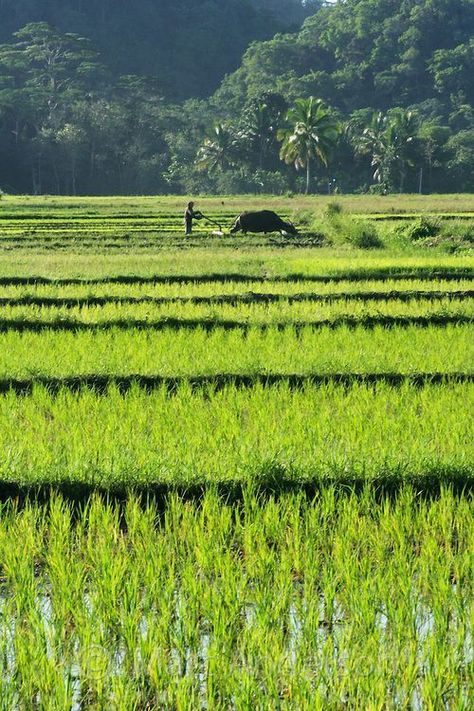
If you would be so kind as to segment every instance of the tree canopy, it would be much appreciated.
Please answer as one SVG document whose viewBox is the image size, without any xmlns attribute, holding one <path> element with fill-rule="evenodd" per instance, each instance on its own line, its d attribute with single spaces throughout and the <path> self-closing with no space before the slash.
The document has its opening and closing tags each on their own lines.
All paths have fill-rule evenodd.
<svg viewBox="0 0 474 711">
<path fill-rule="evenodd" d="M 267 41 L 253 43 L 245 53 L 239 71 L 225 80 L 226 92 L 254 96 L 265 90 L 275 90 L 292 99 L 313 93 L 335 107 L 348 112 L 366 106 L 386 110 L 395 105 L 406 106 L 435 98 L 448 102 L 451 94 L 460 92 L 468 103 L 474 103 L 474 0 L 352 0 L 347 0 L 325 7 L 305 21 L 297 34 L 279 34 Z"/>
<path fill-rule="evenodd" d="M 321 4 L 316 0 L 305 5 L 299 0 L 99 0 L 0 0 L 0 42 L 8 42 L 13 32 L 30 23 L 46 22 L 63 33 L 71 32 L 89 37 L 114 75 L 127 74 L 151 75 L 161 80 L 168 96 L 178 99 L 207 95 L 216 88 L 223 76 L 237 67 L 247 46 L 254 40 L 269 38 L 277 31 L 299 26 L 304 18 Z"/>
<path fill-rule="evenodd" d="M 305 192 L 308 193 L 310 189 L 311 169 L 312 162 L 318 162 L 326 166 L 335 148 L 340 130 L 337 122 L 320 100 L 311 97 L 307 99 L 297 99 L 295 105 L 288 112 L 286 117 L 287 127 L 282 128 L 278 133 L 278 137 L 282 142 L 280 157 L 287 163 L 293 163 L 296 169 L 306 168 L 306 183 Z"/>
<path fill-rule="evenodd" d="M 474 0 L 341 0 L 337 2 L 281 0 L 0 0 L 0 187 L 7 191 L 77 193 L 241 192 L 248 191 L 327 190 L 331 184 L 344 191 L 386 190 L 471 191 L 474 117 Z M 337 133 L 313 130 L 311 121 L 297 119 L 297 113 L 310 105 L 328 127 L 338 127 Z M 305 177 L 294 166 L 307 168 Z"/>
</svg>

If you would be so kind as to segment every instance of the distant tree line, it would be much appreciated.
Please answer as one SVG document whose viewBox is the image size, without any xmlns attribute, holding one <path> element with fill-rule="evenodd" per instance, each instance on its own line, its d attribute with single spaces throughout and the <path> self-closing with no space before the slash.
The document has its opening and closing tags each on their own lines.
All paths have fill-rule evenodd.
<svg viewBox="0 0 474 711">
<path fill-rule="evenodd" d="M 272 40 L 252 43 L 243 56 L 241 67 L 225 77 L 216 91 L 205 99 L 186 91 L 179 101 L 165 89 L 171 78 L 164 71 L 155 78 L 142 73 L 118 74 L 114 65 L 106 64 L 89 39 L 53 28 L 45 22 L 26 24 L 0 48 L 0 187 L 7 192 L 62 193 L 217 193 L 306 191 L 310 192 L 397 191 L 445 192 L 474 190 L 474 0 L 347 0 L 331 6 L 313 5 L 314 12 L 296 34 L 278 34 Z M 267 12 L 269 2 L 252 3 L 252 12 Z M 70 2 L 64 6 L 88 7 L 88 0 Z"/>
</svg>

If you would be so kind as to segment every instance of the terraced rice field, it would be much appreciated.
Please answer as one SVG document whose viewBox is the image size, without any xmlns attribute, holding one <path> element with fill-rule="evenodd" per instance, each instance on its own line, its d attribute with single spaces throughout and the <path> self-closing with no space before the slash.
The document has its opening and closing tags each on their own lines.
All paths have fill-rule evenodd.
<svg viewBox="0 0 474 711">
<path fill-rule="evenodd" d="M 31 246 L 25 250 L 13 212 L 4 214 L 0 229 L 0 616 L 0 707 L 7 709 L 423 709 L 469 709 L 474 695 L 473 505 L 474 463 L 474 257 L 335 250 L 257 244 L 253 237 L 171 245 L 166 229 L 157 232 L 145 252 L 132 234 L 123 253 L 110 249 L 91 227 L 91 238 L 75 228 L 57 244 L 36 220 L 26 198 L 17 208 L 28 215 Z M 58 224 L 81 205 L 65 200 L 56 204 Z M 110 201 L 110 212 L 121 213 L 123 201 Z M 109 226 L 112 242 L 119 232 L 115 222 Z"/>
<path fill-rule="evenodd" d="M 157 198 L 150 197 L 102 198 L 9 197 L 0 202 L 0 254 L 12 251 L 37 254 L 75 250 L 83 252 L 156 252 L 172 246 L 183 249 L 208 245 L 218 248 L 235 246 L 235 238 L 229 237 L 228 232 L 238 214 L 245 210 L 274 209 L 284 218 L 299 222 L 302 211 L 317 215 L 323 214 L 328 205 L 337 202 L 343 210 L 373 221 L 405 224 L 414 218 L 423 216 L 443 221 L 451 220 L 471 222 L 474 218 L 474 208 L 471 195 L 422 196 L 412 195 L 401 197 L 396 196 L 345 196 L 329 197 L 299 196 L 271 198 L 267 196 L 225 196 L 221 198 L 203 197 L 197 198 L 197 206 L 210 220 L 195 221 L 193 236 L 185 239 L 183 233 L 183 215 L 186 198 L 172 196 Z M 304 224 L 298 241 L 290 237 L 256 235 L 247 237 L 247 245 L 282 247 L 320 246 L 321 236 L 306 233 Z M 212 234 L 219 224 L 225 234 L 217 237 Z"/>
</svg>

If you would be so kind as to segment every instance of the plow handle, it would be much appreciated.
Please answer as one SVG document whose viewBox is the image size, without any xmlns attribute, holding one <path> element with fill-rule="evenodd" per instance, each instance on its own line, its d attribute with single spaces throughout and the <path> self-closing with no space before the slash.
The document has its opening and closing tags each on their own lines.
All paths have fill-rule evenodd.
<svg viewBox="0 0 474 711">
<path fill-rule="evenodd" d="M 221 231 L 221 225 L 214 220 L 201 213 L 202 218 L 203 218 L 208 222 L 217 226 Z"/>
</svg>

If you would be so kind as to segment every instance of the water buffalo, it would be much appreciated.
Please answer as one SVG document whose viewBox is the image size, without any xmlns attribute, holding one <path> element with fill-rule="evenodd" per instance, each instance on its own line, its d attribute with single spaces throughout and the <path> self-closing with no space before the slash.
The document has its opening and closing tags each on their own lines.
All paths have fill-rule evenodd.
<svg viewBox="0 0 474 711">
<path fill-rule="evenodd" d="M 232 234 L 242 230 L 244 234 L 248 232 L 257 233 L 262 232 L 266 233 L 278 231 L 282 234 L 287 233 L 294 235 L 298 234 L 294 225 L 290 222 L 286 222 L 279 217 L 275 212 L 267 210 L 248 212 L 241 213 L 236 219 L 230 231 Z"/>
</svg>

